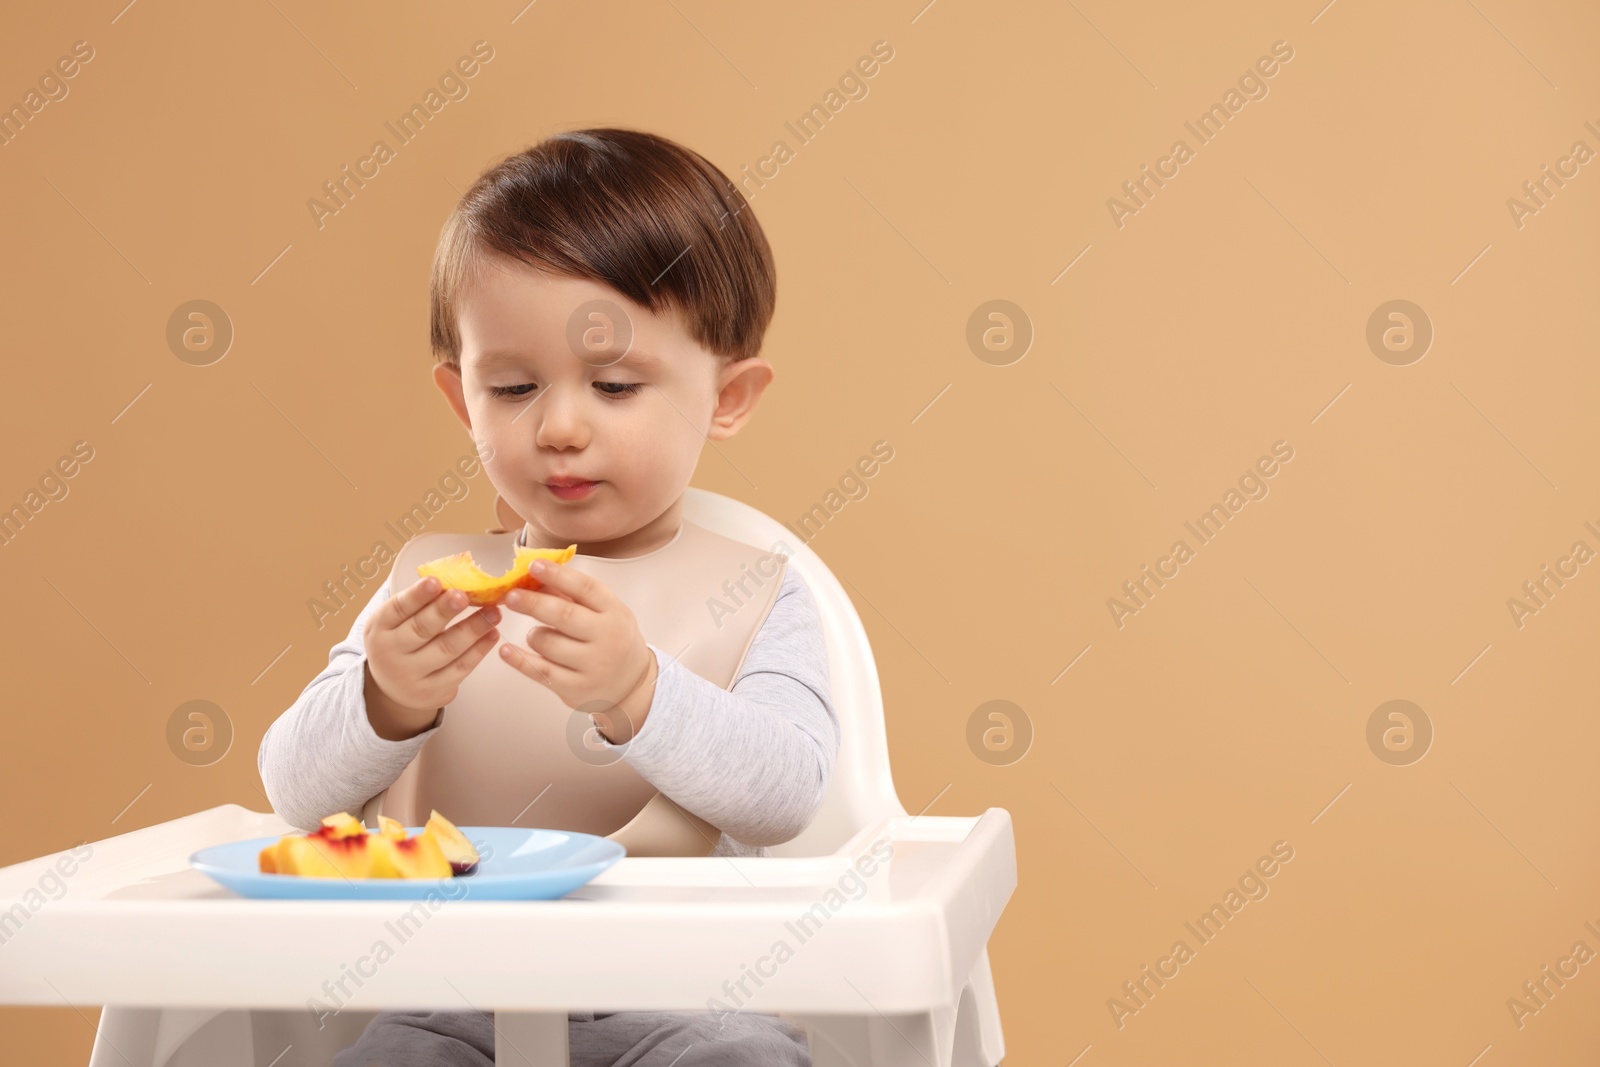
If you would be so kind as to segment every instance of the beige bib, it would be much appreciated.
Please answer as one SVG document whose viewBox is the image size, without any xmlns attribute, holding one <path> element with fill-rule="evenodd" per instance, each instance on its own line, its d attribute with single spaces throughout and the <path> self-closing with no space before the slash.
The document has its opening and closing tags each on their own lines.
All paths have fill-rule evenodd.
<svg viewBox="0 0 1600 1067">
<path fill-rule="evenodd" d="M 408 826 L 422 826 L 433 808 L 458 825 L 521 826 L 578 831 L 616 839 L 634 856 L 705 856 L 713 850 L 721 831 L 668 799 L 621 758 L 622 749 L 604 747 L 588 712 L 569 709 L 552 691 L 490 652 L 461 683 L 455 700 L 444 707 L 442 723 L 396 780 L 363 807 L 362 822 L 375 827 L 380 812 Z M 749 546 L 684 520 L 673 541 L 645 555 L 619 559 L 578 554 L 564 566 L 589 574 L 610 588 L 634 613 L 645 640 L 719 688 L 731 688 L 755 635 L 769 614 L 783 580 L 788 557 Z M 501 574 L 512 565 L 517 528 L 474 534 L 435 532 L 420 534 L 401 547 L 390 577 L 392 595 L 415 583 L 419 564 L 466 550 L 488 574 Z M 535 619 L 502 607 L 499 640 L 523 646 Z M 515 514 L 501 506 L 496 512 L 508 526 Z M 469 606 L 451 624 L 479 609 Z"/>
</svg>

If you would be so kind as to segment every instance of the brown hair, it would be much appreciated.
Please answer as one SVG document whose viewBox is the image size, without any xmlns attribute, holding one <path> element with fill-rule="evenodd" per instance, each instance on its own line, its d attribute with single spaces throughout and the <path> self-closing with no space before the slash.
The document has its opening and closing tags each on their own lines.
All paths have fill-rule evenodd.
<svg viewBox="0 0 1600 1067">
<path fill-rule="evenodd" d="M 694 151 L 651 133 L 616 127 L 563 131 L 486 169 L 459 201 L 443 226 L 430 278 L 431 342 L 436 359 L 459 365 L 462 343 L 457 324 L 460 301 L 487 253 L 498 253 L 557 274 L 602 282 L 656 314 L 666 307 L 678 311 L 687 333 L 706 350 L 735 361 L 755 356 L 774 311 L 776 291 L 775 265 L 766 239 L 741 191 L 714 165 Z"/>
</svg>

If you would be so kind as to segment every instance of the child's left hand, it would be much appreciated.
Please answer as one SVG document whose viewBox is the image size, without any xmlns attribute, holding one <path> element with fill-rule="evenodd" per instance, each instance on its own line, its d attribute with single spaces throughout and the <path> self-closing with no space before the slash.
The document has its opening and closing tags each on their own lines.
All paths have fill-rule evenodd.
<svg viewBox="0 0 1600 1067">
<path fill-rule="evenodd" d="M 631 610 L 602 583 L 584 572 L 536 560 L 532 573 L 541 583 L 540 590 L 513 589 L 502 602 L 505 608 L 528 616 L 545 625 L 530 628 L 525 646 L 503 642 L 499 652 L 505 661 L 555 693 L 570 708 L 592 711 L 601 730 L 612 743 L 623 743 L 639 731 L 653 699 L 657 671 L 655 653 L 649 649 Z"/>
</svg>

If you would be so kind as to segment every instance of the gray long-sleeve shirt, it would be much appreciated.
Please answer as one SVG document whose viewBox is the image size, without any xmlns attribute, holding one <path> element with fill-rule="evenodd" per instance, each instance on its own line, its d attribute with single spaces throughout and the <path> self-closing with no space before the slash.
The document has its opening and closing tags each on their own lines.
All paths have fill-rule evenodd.
<svg viewBox="0 0 1600 1067">
<path fill-rule="evenodd" d="M 731 688 L 725 690 L 689 669 L 652 644 L 659 671 L 653 700 L 643 726 L 627 746 L 618 746 L 625 761 L 666 796 L 723 831 L 711 855 L 767 856 L 767 846 L 792 839 L 807 827 L 821 804 L 839 749 L 840 727 L 830 694 L 826 648 L 815 600 L 796 568 L 789 566 L 768 618 L 756 634 Z M 368 619 L 390 595 L 388 578 L 356 617 L 348 635 L 330 650 L 328 665 L 264 734 L 258 754 L 258 770 L 274 810 L 290 824 L 310 831 L 328 814 L 359 811 L 369 799 L 392 784 L 444 721 L 404 741 L 383 740 L 372 728 L 365 709 L 363 631 Z"/>
</svg>

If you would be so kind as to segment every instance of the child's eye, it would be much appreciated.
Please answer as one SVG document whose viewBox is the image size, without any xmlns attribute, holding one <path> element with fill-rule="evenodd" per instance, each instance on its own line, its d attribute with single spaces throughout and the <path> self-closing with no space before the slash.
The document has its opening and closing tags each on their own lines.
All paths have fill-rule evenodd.
<svg viewBox="0 0 1600 1067">
<path fill-rule="evenodd" d="M 636 383 L 596 382 L 594 383 L 601 393 L 609 397 L 621 397 L 636 394 L 642 386 Z M 495 397 L 509 396 L 516 397 L 524 396 L 538 386 L 530 383 L 512 386 L 489 386 L 489 393 Z"/>
</svg>

